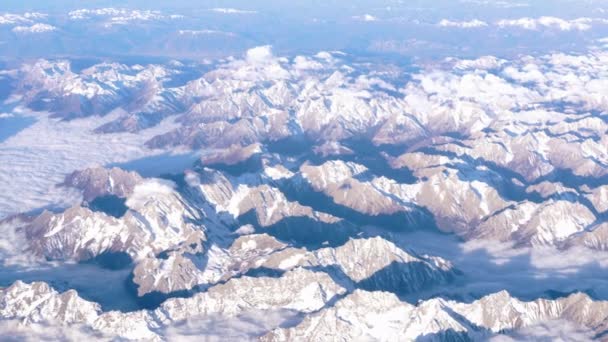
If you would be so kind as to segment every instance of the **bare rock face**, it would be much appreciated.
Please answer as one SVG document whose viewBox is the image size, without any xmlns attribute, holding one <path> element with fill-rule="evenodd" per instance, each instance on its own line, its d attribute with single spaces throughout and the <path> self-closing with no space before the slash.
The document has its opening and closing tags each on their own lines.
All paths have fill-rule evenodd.
<svg viewBox="0 0 608 342">
<path fill-rule="evenodd" d="M 118 168 L 106 169 L 101 167 L 97 167 L 74 172 L 65 178 L 64 185 L 76 188 L 82 191 L 84 200 L 89 202 L 97 197 L 109 195 L 113 195 L 121 198 L 125 198 L 129 196 L 133 193 L 135 186 L 143 181 L 142 177 L 138 174 L 134 172 L 128 172 Z"/>
<path fill-rule="evenodd" d="M 52 111 L 55 116 L 65 119 L 71 119 L 96 115 L 106 115 L 122 105 L 132 116 L 122 117 L 97 129 L 96 133 L 133 132 L 156 125 L 166 116 L 184 111 L 180 103 L 188 102 L 187 98 L 182 98 L 183 90 L 179 88 L 166 89 L 161 85 L 168 76 L 174 74 L 176 70 L 158 65 L 149 65 L 142 68 L 115 63 L 100 63 L 76 73 L 72 71 L 70 62 L 66 60 L 57 61 L 39 60 L 35 63 L 25 65 L 18 71 L 19 79 L 16 90 L 24 97 L 24 101 L 33 109 Z"/>
<path fill-rule="evenodd" d="M 565 246 L 568 248 L 579 246 L 584 246 L 594 250 L 604 251 L 608 250 L 608 221 L 600 224 L 593 227 L 593 228 L 571 237 L 565 242 Z"/>
<path fill-rule="evenodd" d="M 190 260 L 195 260 L 205 249 L 204 244 L 207 239 L 206 228 L 202 223 L 201 212 L 189 205 L 186 201 L 173 187 L 172 183 L 158 180 L 142 180 L 132 191 L 125 201 L 128 209 L 122 217 L 118 218 L 80 206 L 70 208 L 61 213 L 44 212 L 38 216 L 14 226 L 16 236 L 21 236 L 26 246 L 23 252 L 40 260 L 48 260 L 68 262 L 75 261 L 98 260 L 102 265 L 112 268 L 129 266 L 130 262 L 134 262 L 133 282 L 137 285 L 139 296 L 152 292 L 170 292 L 190 289 L 198 283 L 197 275 L 202 271 Z M 163 260 L 162 253 L 166 253 L 168 257 Z"/>
<path fill-rule="evenodd" d="M 281 278 L 253 277 L 244 277 L 231 280 L 225 284 L 215 286 L 207 292 L 199 294 L 187 299 L 172 299 L 162 304 L 158 312 L 167 312 L 166 317 L 173 321 L 179 321 L 192 316 L 219 313 L 227 315 L 235 315 L 248 309 L 270 310 L 275 309 L 285 309 L 308 313 L 321 309 L 326 303 L 338 296 L 344 294 L 346 290 L 334 282 L 329 275 L 321 272 L 314 272 L 302 269 L 296 269 L 286 273 Z"/>
<path fill-rule="evenodd" d="M 336 141 L 328 141 L 318 146 L 315 146 L 313 150 L 316 154 L 321 156 L 325 158 L 332 156 L 351 155 L 355 153 L 349 148 L 343 145 Z"/>
<path fill-rule="evenodd" d="M 576 189 L 569 188 L 560 183 L 556 182 L 543 181 L 543 182 L 526 187 L 526 192 L 530 194 L 535 193 L 539 194 L 542 198 L 546 198 L 557 197 L 563 196 L 568 193 L 575 193 Z"/>
<path fill-rule="evenodd" d="M 313 251 L 308 251 L 304 248 L 295 248 L 267 234 L 252 234 L 238 237 L 226 252 L 220 253 L 210 251 L 209 261 L 212 265 L 203 271 L 192 266 L 197 258 L 191 257 L 185 260 L 176 255 L 170 254 L 165 260 L 157 259 L 147 260 L 139 264 L 134 271 L 136 283 L 141 284 L 139 289 L 143 295 L 153 288 L 158 291 L 168 293 L 167 288 L 174 290 L 192 288 L 194 284 L 214 284 L 247 274 L 278 275 L 300 267 L 326 272 L 336 279 L 341 279 L 341 285 L 351 289 L 356 287 L 374 290 L 390 290 L 400 294 L 405 294 L 446 284 L 456 279 L 460 273 L 450 262 L 438 257 L 419 255 L 402 250 L 390 242 L 380 237 L 365 239 L 351 239 L 341 246 L 323 248 Z"/>
<path fill-rule="evenodd" d="M 390 214 L 407 210 L 394 200 L 390 196 L 386 196 L 380 191 L 367 182 L 356 179 L 356 176 L 364 174 L 367 170 L 363 165 L 347 162 L 339 161 L 330 161 L 320 166 L 303 165 L 300 169 L 302 176 L 311 186 L 315 191 L 322 192 L 332 198 L 336 203 L 369 215 Z"/>
<path fill-rule="evenodd" d="M 420 256 L 404 251 L 385 239 L 378 237 L 366 239 L 351 239 L 342 246 L 322 248 L 314 251 L 308 251 L 303 248 L 291 248 L 267 235 L 255 235 L 241 236 L 231 248 L 229 269 L 245 273 L 250 270 L 263 269 L 285 271 L 300 267 L 305 267 L 313 269 L 322 269 L 340 279 L 350 286 L 377 290 L 382 289 L 394 291 L 402 294 L 409 293 L 447 283 L 456 278 L 459 272 L 453 267 L 449 261 L 436 257 L 426 256 Z"/>
<path fill-rule="evenodd" d="M 154 292 L 158 292 L 168 294 L 179 291 L 192 289 L 197 285 L 203 282 L 201 277 L 202 271 L 194 262 L 198 257 L 195 255 L 182 254 L 177 252 L 171 252 L 165 257 L 151 257 L 143 259 L 137 264 L 133 270 L 133 283 L 137 285 L 137 295 L 142 296 Z"/>
<path fill-rule="evenodd" d="M 595 222 L 596 218 L 588 208 L 580 204 L 567 201 L 558 201 L 550 200 L 542 204 L 527 202 L 522 203 L 513 208 L 507 209 L 489 218 L 476 229 L 475 236 L 485 238 L 492 238 L 504 241 L 515 241 L 522 244 L 543 245 L 556 245 L 577 234 L 583 232 Z"/>
<path fill-rule="evenodd" d="M 604 185 L 591 190 L 586 196 L 590 200 L 597 211 L 601 213 L 608 213 L 608 185 Z"/>
<path fill-rule="evenodd" d="M 227 148 L 218 149 L 204 152 L 200 159 L 201 165 L 206 166 L 215 164 L 234 165 L 247 160 L 253 156 L 262 152 L 260 144 L 252 144 L 248 146 L 233 145 Z"/>
<path fill-rule="evenodd" d="M 231 179 L 219 171 L 204 169 L 200 175 L 192 175 L 192 185 L 196 187 L 205 200 L 214 206 L 217 213 L 226 213 L 234 219 L 253 211 L 255 215 L 257 224 L 263 227 L 271 226 L 286 218 L 293 217 L 306 217 L 312 220 L 327 223 L 338 223 L 340 219 L 331 215 L 313 210 L 311 207 L 305 206 L 293 201 L 289 201 L 280 190 L 268 184 L 263 184 L 258 180 L 240 179 Z"/>
<path fill-rule="evenodd" d="M 447 283 L 455 277 L 457 272 L 450 262 L 439 257 L 419 256 L 409 253 L 399 248 L 392 243 L 380 237 L 365 239 L 351 239 L 345 245 L 334 248 L 324 248 L 309 254 L 303 263 L 313 266 L 329 267 L 336 266 L 347 276 L 363 288 L 374 289 L 390 289 L 398 293 L 409 293 Z"/>
<path fill-rule="evenodd" d="M 605 137 L 601 132 L 606 129 L 606 124 L 592 120 L 579 119 L 573 125 L 574 129 L 569 131 L 564 121 L 560 122 L 558 118 L 565 119 L 564 114 L 550 113 L 538 111 L 525 113 L 516 117 L 506 116 L 494 124 L 494 133 L 487 135 L 478 134 L 467 139 L 464 144 L 448 144 L 438 147 L 442 150 L 455 153 L 459 156 L 469 156 L 476 159 L 490 162 L 515 172 L 529 182 L 536 180 L 558 170 L 571 170 L 574 175 L 581 176 L 600 177 L 606 175 L 606 169 L 603 165 L 604 154 L 600 152 L 600 158 L 595 160 L 585 157 L 602 150 L 602 141 Z M 566 132 L 578 134 L 579 130 L 591 132 L 588 136 L 582 136 L 578 139 L 568 139 Z M 544 125 L 540 124 L 540 120 L 550 120 Z M 530 130 L 530 126 L 545 129 Z M 597 135 L 603 137 L 596 140 Z"/>
<path fill-rule="evenodd" d="M 29 224 L 25 228 L 26 237 L 32 252 L 41 257 L 58 260 L 86 260 L 106 252 L 128 251 L 133 241 L 139 241 L 144 237 L 131 230 L 120 220 L 102 213 L 92 212 L 89 208 L 73 207 L 60 214 L 54 214 L 50 212 L 45 212 L 38 216 Z"/>
<path fill-rule="evenodd" d="M 522 200 L 508 200 L 504 194 L 518 187 L 484 165 L 474 169 L 466 168 L 454 169 L 452 165 L 465 162 L 457 157 L 431 155 L 415 152 L 402 155 L 390 161 L 394 168 L 406 167 L 416 170 L 416 176 L 421 177 L 422 181 L 413 185 L 405 185 L 381 179 L 372 181 L 386 192 L 423 206 L 432 213 L 440 229 L 455 232 L 469 240 L 478 238 L 514 242 L 519 245 L 545 245 L 560 246 L 567 240 L 587 231 L 593 230 L 602 208 L 601 202 L 602 186 L 583 194 L 577 194 L 578 190 L 559 183 L 545 181 L 525 187 L 521 185 L 519 194 L 509 196 L 525 198 Z M 584 195 L 590 200 L 591 206 L 585 204 Z M 577 196 L 582 199 L 574 201 Z"/>
<path fill-rule="evenodd" d="M 350 162 L 330 161 L 320 166 L 303 165 L 300 171 L 303 177 L 311 186 L 314 191 L 322 192 L 330 197 L 336 203 L 369 215 L 404 213 L 412 213 L 415 207 L 427 208 L 433 216 L 439 229 L 465 236 L 486 217 L 512 204 L 503 198 L 495 188 L 491 186 L 490 180 L 482 178 L 475 178 L 475 170 L 468 170 L 472 175 L 467 178 L 458 170 L 435 164 L 441 159 L 432 157 L 427 161 L 425 156 L 417 155 L 411 161 L 420 165 L 433 165 L 426 168 L 420 167 L 418 173 L 422 180 L 415 184 L 402 184 L 383 176 L 369 176 L 367 167 Z M 404 165 L 411 158 L 402 156 L 400 162 L 394 160 L 392 165 Z"/>
</svg>

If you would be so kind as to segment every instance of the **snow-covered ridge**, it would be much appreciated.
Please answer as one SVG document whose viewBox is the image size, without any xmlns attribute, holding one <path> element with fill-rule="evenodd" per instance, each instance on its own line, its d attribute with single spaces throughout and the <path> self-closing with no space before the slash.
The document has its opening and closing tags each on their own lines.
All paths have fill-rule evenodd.
<svg viewBox="0 0 608 342">
<path fill-rule="evenodd" d="M 45 283 L 26 284 L 19 281 L 0 291 L 0 316 L 4 319 L 16 319 L 28 324 L 42 323 L 63 325 L 80 324 L 109 336 L 134 340 L 141 339 L 157 341 L 164 340 L 158 330 L 190 318 L 210 316 L 218 314 L 227 317 L 234 317 L 249 310 L 290 310 L 302 313 L 314 312 L 324 307 L 327 303 L 343 294 L 345 290 L 331 280 L 328 275 L 300 269 L 296 269 L 279 278 L 254 278 L 246 277 L 235 279 L 189 298 L 169 300 L 156 310 L 125 313 L 114 311 L 102 313 L 98 305 L 81 299 L 73 290 L 60 294 Z"/>
<path fill-rule="evenodd" d="M 169 300 L 157 310 L 122 313 L 114 311 L 102 313 L 96 304 L 81 299 L 73 290 L 60 294 L 44 283 L 27 284 L 18 282 L 0 292 L 1 314 L 3 319 L 18 320 L 28 325 L 44 323 L 68 326 L 79 324 L 106 335 L 128 339 L 165 340 L 165 329 L 190 317 L 202 317 L 220 314 L 227 318 L 252 309 L 270 312 L 281 309 L 310 314 L 292 328 L 277 328 L 260 339 L 264 341 L 281 341 L 297 339 L 332 339 L 339 337 L 350 339 L 369 339 L 392 342 L 397 337 L 411 339 L 434 336 L 432 340 L 447 341 L 457 338 L 486 339 L 497 334 L 513 332 L 545 321 L 560 320 L 588 328 L 599 336 L 608 329 L 604 321 L 608 303 L 594 300 L 580 293 L 554 300 L 541 299 L 525 302 L 512 297 L 505 291 L 489 295 L 470 303 L 462 303 L 440 299 L 433 299 L 413 305 L 401 301 L 392 293 L 357 290 L 339 300 L 345 291 L 323 274 L 298 269 L 287 273 L 282 278 L 239 278 L 190 298 Z M 339 298 L 336 302 L 326 306 L 333 298 Z"/>
<path fill-rule="evenodd" d="M 608 328 L 604 321 L 608 307 L 606 302 L 595 302 L 583 294 L 574 294 L 568 297 L 556 300 L 547 300 L 541 299 L 530 302 L 524 302 L 512 297 L 505 291 L 489 295 L 469 304 L 436 299 L 418 303 L 416 306 L 401 302 L 393 294 L 380 292 L 368 292 L 357 290 L 352 294 L 337 302 L 335 306 L 306 317 L 300 324 L 292 328 L 277 329 L 262 338 L 263 341 L 307 340 L 314 339 L 326 340 L 336 336 L 351 340 L 395 341 L 399 339 L 415 340 L 423 337 L 433 341 L 471 340 L 484 340 L 501 333 L 508 333 L 546 321 L 561 319 L 588 328 L 600 336 Z"/>
</svg>

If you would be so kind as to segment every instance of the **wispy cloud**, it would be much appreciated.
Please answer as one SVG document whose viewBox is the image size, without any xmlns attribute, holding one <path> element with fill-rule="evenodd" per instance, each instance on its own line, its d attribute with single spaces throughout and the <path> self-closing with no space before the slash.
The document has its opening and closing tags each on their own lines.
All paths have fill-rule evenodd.
<svg viewBox="0 0 608 342">
<path fill-rule="evenodd" d="M 70 189 L 56 187 L 68 173 L 94 165 L 100 165 L 131 160 L 158 153 L 144 148 L 145 141 L 158 134 L 168 131 L 174 127 L 170 125 L 160 129 L 152 129 L 149 133 L 134 135 L 130 134 L 104 135 L 92 136 L 90 132 L 101 125 L 112 120 L 116 115 L 110 114 L 105 118 L 95 118 L 66 122 L 53 120 L 40 112 L 37 116 L 38 121 L 27 129 L 0 144 L 0 165 L 4 165 L 0 171 L 0 183 L 7 185 L 4 193 L 0 195 L 0 218 L 10 213 L 24 212 L 49 205 L 60 207 L 72 205 L 80 201 L 80 195 Z M 11 175 L 19 174 L 23 176 L 10 182 Z M 100 145 L 92 149 L 90 144 Z M 21 195 L 15 197 L 16 192 Z"/>
<path fill-rule="evenodd" d="M 251 63 L 255 63 L 264 62 L 269 60 L 273 58 L 272 48 L 269 44 L 265 46 L 261 46 L 250 49 L 246 52 L 247 61 Z"/>
<path fill-rule="evenodd" d="M 503 342 L 526 341 L 589 341 L 594 340 L 595 333 L 591 329 L 576 325 L 572 322 L 565 320 L 555 320 L 553 321 L 541 322 L 537 324 L 510 332 L 505 335 L 498 335 L 490 339 L 491 342 Z"/>
<path fill-rule="evenodd" d="M 542 16 L 537 18 L 528 17 L 505 19 L 499 20 L 492 24 L 497 27 L 502 29 L 511 28 L 519 28 L 527 30 L 553 29 L 563 31 L 583 31 L 591 29 L 594 24 L 608 24 L 608 19 L 583 17 L 575 19 L 565 19 L 549 16 Z M 490 27 L 489 23 L 479 19 L 475 19 L 462 21 L 456 20 L 444 19 L 437 23 L 437 26 L 449 28 L 473 28 Z"/>
<path fill-rule="evenodd" d="M 229 14 L 255 14 L 258 12 L 256 11 L 248 10 L 244 10 L 232 8 L 213 8 L 209 10 L 216 13 Z"/>
<path fill-rule="evenodd" d="M 69 12 L 68 15 L 71 20 L 85 20 L 100 19 L 107 20 L 106 25 L 119 24 L 125 24 L 129 22 L 136 21 L 172 20 L 184 18 L 182 15 L 174 14 L 166 15 L 159 11 L 155 10 L 134 10 L 122 8 L 103 8 L 99 9 L 80 9 Z"/>
<path fill-rule="evenodd" d="M 28 34 L 43 33 L 55 31 L 58 29 L 56 27 L 51 25 L 41 23 L 37 23 L 30 26 L 17 26 L 12 29 L 13 32 L 23 34 Z"/>
<path fill-rule="evenodd" d="M 222 31 L 205 29 L 203 30 L 179 30 L 178 33 L 179 35 L 188 36 L 201 36 L 220 35 L 233 37 L 237 35 L 235 33 Z"/>
<path fill-rule="evenodd" d="M 438 24 L 439 26 L 444 27 L 470 28 L 485 27 L 489 25 L 484 21 L 478 19 L 474 19 L 469 21 L 453 21 L 446 19 L 442 19 Z"/>
<path fill-rule="evenodd" d="M 33 23 L 33 20 L 46 18 L 48 15 L 43 13 L 35 12 L 28 12 L 23 14 L 11 14 L 13 13 L 0 14 L 0 25 L 11 25 L 18 24 Z"/>
<path fill-rule="evenodd" d="M 480 5 L 485 6 L 491 6 L 501 8 L 512 8 L 529 7 L 529 3 L 519 2 L 508 1 L 494 0 L 461 0 L 460 2 L 464 3 Z"/>
<path fill-rule="evenodd" d="M 378 21 L 378 18 L 370 14 L 363 14 L 365 15 L 357 16 L 353 16 L 352 18 L 356 20 L 368 22 L 371 22 Z"/>
<path fill-rule="evenodd" d="M 549 28 L 564 31 L 568 31 L 577 30 L 581 31 L 588 30 L 592 27 L 592 24 L 598 22 L 598 23 L 607 24 L 608 20 L 599 18 L 580 18 L 569 20 L 547 16 L 543 16 L 538 18 L 533 18 L 527 17 L 516 19 L 507 19 L 501 20 L 496 23 L 497 26 L 502 28 L 513 27 L 517 27 L 528 30 L 537 30 L 543 28 Z"/>
</svg>

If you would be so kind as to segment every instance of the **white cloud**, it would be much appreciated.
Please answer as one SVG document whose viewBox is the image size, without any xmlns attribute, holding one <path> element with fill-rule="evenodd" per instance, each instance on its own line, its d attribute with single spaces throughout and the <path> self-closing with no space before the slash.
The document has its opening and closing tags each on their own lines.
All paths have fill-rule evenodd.
<svg viewBox="0 0 608 342">
<path fill-rule="evenodd" d="M 506 76 L 511 79 L 521 83 L 527 83 L 532 82 L 542 84 L 547 80 L 542 71 L 540 70 L 538 65 L 532 63 L 528 64 L 520 69 L 512 66 L 509 66 L 503 69 L 502 74 Z"/>
<path fill-rule="evenodd" d="M 147 179 L 142 183 L 137 185 L 134 190 L 133 193 L 126 202 L 126 206 L 132 209 L 137 210 L 145 206 L 146 203 L 152 198 L 156 198 L 155 196 L 171 195 L 173 193 L 176 186 L 172 181 L 161 179 Z"/>
<path fill-rule="evenodd" d="M 489 25 L 485 22 L 477 19 L 475 19 L 468 21 L 451 21 L 446 19 L 442 19 L 438 24 L 439 26 L 444 27 L 470 28 L 485 27 Z"/>
<path fill-rule="evenodd" d="M 251 63 L 258 63 L 265 62 L 273 58 L 272 48 L 269 44 L 264 46 L 260 46 L 247 50 L 246 55 L 247 61 Z"/>
<path fill-rule="evenodd" d="M 207 315 L 203 317 L 190 319 L 184 322 L 179 322 L 165 327 L 161 333 L 167 340 L 188 342 L 203 341 L 239 341 L 254 340 L 270 330 L 298 317 L 298 313 L 290 310 L 268 310 L 262 311 L 250 310 L 236 317 L 230 317 L 222 315 Z"/>
<path fill-rule="evenodd" d="M 315 70 L 322 69 L 323 65 L 320 63 L 312 59 L 302 56 L 298 56 L 294 58 L 294 62 L 293 65 L 296 70 Z"/>
<path fill-rule="evenodd" d="M 71 20 L 80 20 L 103 19 L 107 21 L 105 26 L 110 26 L 114 24 L 126 24 L 133 21 L 144 21 L 165 20 L 167 19 L 172 20 L 185 18 L 184 16 L 175 14 L 165 15 L 161 12 L 156 10 L 134 10 L 122 8 L 102 8 L 100 9 L 81 9 L 72 11 L 67 14 Z"/>
<path fill-rule="evenodd" d="M 23 16 L 28 19 L 42 19 L 48 17 L 48 14 L 39 12 L 25 12 Z"/>
<path fill-rule="evenodd" d="M 517 248 L 510 242 L 502 242 L 487 240 L 474 240 L 462 244 L 461 248 L 467 254 L 477 250 L 483 250 L 488 253 L 489 261 L 497 265 L 502 265 L 520 256 L 526 256 L 529 262 L 529 266 L 536 271 L 554 275 L 575 273 L 591 265 L 596 265 L 602 268 L 608 268 L 608 252 L 592 250 L 585 247 L 572 247 L 566 250 L 560 250 L 554 247 L 546 246 L 525 247 Z"/>
<path fill-rule="evenodd" d="M 257 12 L 258 11 L 247 10 L 243 10 L 232 8 L 213 8 L 209 10 L 216 13 L 229 14 L 256 14 Z"/>
<path fill-rule="evenodd" d="M 160 17 L 160 11 L 144 11 L 123 9 L 109 8 L 102 8 L 100 9 L 81 9 L 72 11 L 67 14 L 73 20 L 77 20 L 90 19 L 96 17 L 110 17 L 127 16 L 144 20 L 154 19 Z"/>
<path fill-rule="evenodd" d="M 541 28 L 547 28 L 565 31 L 579 30 L 580 31 L 589 30 L 595 22 L 604 24 L 608 23 L 608 20 L 596 18 L 580 18 L 571 20 L 567 20 L 555 17 L 545 16 L 537 18 L 526 17 L 517 19 L 506 19 L 498 21 L 496 25 L 502 28 L 513 27 L 519 27 L 528 30 L 537 30 Z"/>
<path fill-rule="evenodd" d="M 2 320 L 0 323 L 0 334 L 12 337 L 8 340 L 21 341 L 73 341 L 110 340 L 110 338 L 98 332 L 94 332 L 89 328 L 80 325 L 64 326 L 57 324 L 24 324 L 19 320 Z"/>
<path fill-rule="evenodd" d="M 488 6 L 492 6 L 502 8 L 512 8 L 527 7 L 530 5 L 529 4 L 521 2 L 517 2 L 497 0 L 462 0 L 459 2 L 466 3 L 470 3 L 478 5 Z"/>
<path fill-rule="evenodd" d="M 491 342 L 534 341 L 568 341 L 577 342 L 592 341 L 596 334 L 590 329 L 579 326 L 572 322 L 565 320 L 555 320 L 551 321 L 541 322 L 537 324 L 510 332 L 506 335 L 499 335 L 490 339 Z"/>
<path fill-rule="evenodd" d="M 211 314 L 200 317 L 195 317 L 182 321 L 170 323 L 159 328 L 156 332 L 161 335 L 163 340 L 187 342 L 202 341 L 245 341 L 254 340 L 265 333 L 285 323 L 298 318 L 299 313 L 289 310 L 249 310 L 235 317 L 217 314 Z M 25 324 L 20 320 L 0 320 L 0 335 L 12 337 L 9 341 L 108 341 L 117 340 L 112 336 L 108 336 L 85 325 L 80 324 L 64 325 L 59 322 L 35 323 L 29 322 Z"/>
<path fill-rule="evenodd" d="M 255 232 L 255 228 L 253 225 L 249 224 L 239 227 L 235 232 L 235 234 L 241 235 L 245 235 L 254 234 Z"/>
<path fill-rule="evenodd" d="M 500 28 L 518 27 L 526 30 L 553 29 L 563 31 L 572 31 L 576 30 L 581 31 L 589 30 L 595 24 L 608 24 L 608 19 L 596 18 L 589 18 L 585 17 L 569 20 L 548 16 L 543 16 L 536 18 L 527 17 L 512 19 L 503 19 L 495 22 L 495 25 Z M 470 28 L 477 28 L 490 26 L 487 22 L 479 19 L 473 19 L 469 21 L 455 21 L 447 19 L 442 19 L 436 26 L 443 27 Z"/>
<path fill-rule="evenodd" d="M 30 26 L 17 26 L 12 29 L 13 32 L 17 33 L 26 34 L 43 33 L 55 31 L 57 30 L 57 28 L 51 25 L 41 23 L 37 23 Z"/>
<path fill-rule="evenodd" d="M 333 57 L 331 53 L 326 51 L 321 51 L 315 55 L 315 57 L 326 60 L 330 60 L 334 58 Z"/>
<path fill-rule="evenodd" d="M 35 12 L 29 12 L 22 14 L 11 14 L 13 13 L 0 14 L 0 25 L 8 25 L 21 24 L 32 23 L 34 19 L 42 19 L 47 17 L 48 15 L 43 13 Z"/>
<path fill-rule="evenodd" d="M 66 207 L 80 202 L 80 195 L 77 191 L 55 186 L 64 180 L 65 175 L 75 170 L 83 169 L 91 166 L 118 163 L 163 153 L 159 151 L 150 151 L 143 144 L 152 137 L 175 128 L 174 124 L 164 123 L 159 126 L 137 134 L 115 134 L 99 135 L 91 133 L 94 129 L 124 114 L 124 111 L 117 111 L 102 118 L 97 117 L 75 120 L 67 122 L 49 118 L 47 114 L 36 114 L 38 122 L 0 143 L 0 184 L 5 185 L 0 195 L 0 218 L 12 213 L 25 212 L 47 206 Z"/>
<path fill-rule="evenodd" d="M 357 16 L 353 16 L 352 18 L 356 20 L 367 22 L 371 22 L 378 21 L 378 18 L 370 14 L 363 14 L 365 15 Z"/>
<path fill-rule="evenodd" d="M 502 66 L 506 62 L 493 56 L 483 56 L 474 60 L 460 60 L 455 63 L 454 68 L 460 70 L 467 70 L 472 69 L 487 70 L 496 69 Z"/>
<path fill-rule="evenodd" d="M 215 30 L 210 30 L 206 29 L 204 30 L 180 30 L 179 29 L 178 34 L 186 36 L 200 36 L 219 35 L 229 36 L 233 37 L 236 36 L 234 33 Z"/>
</svg>

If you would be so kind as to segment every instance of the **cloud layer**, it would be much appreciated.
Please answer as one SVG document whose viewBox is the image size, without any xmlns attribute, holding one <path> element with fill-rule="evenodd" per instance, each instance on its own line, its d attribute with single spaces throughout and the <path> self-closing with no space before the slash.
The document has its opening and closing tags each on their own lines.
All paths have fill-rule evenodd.
<svg viewBox="0 0 608 342">
<path fill-rule="evenodd" d="M 485 27 L 489 25 L 485 22 L 477 19 L 475 19 L 468 21 L 453 21 L 445 19 L 442 19 L 438 24 L 439 26 L 444 27 L 470 28 Z"/>
<path fill-rule="evenodd" d="M 516 28 L 527 30 L 535 30 L 546 29 L 562 31 L 586 31 L 591 29 L 595 25 L 608 25 L 608 19 L 583 17 L 571 20 L 548 16 L 543 16 L 536 18 L 526 17 L 511 19 L 502 19 L 493 23 L 493 26 L 501 29 Z M 436 25 L 443 27 L 464 28 L 462 29 L 472 28 L 489 27 L 490 25 L 485 21 L 477 19 L 473 19 L 468 21 L 455 21 L 447 19 L 443 19 Z"/>
<path fill-rule="evenodd" d="M 56 27 L 51 25 L 39 23 L 37 23 L 30 26 L 17 26 L 12 29 L 13 32 L 18 33 L 30 34 L 39 33 L 43 33 L 55 31 L 58 29 Z"/>
</svg>

